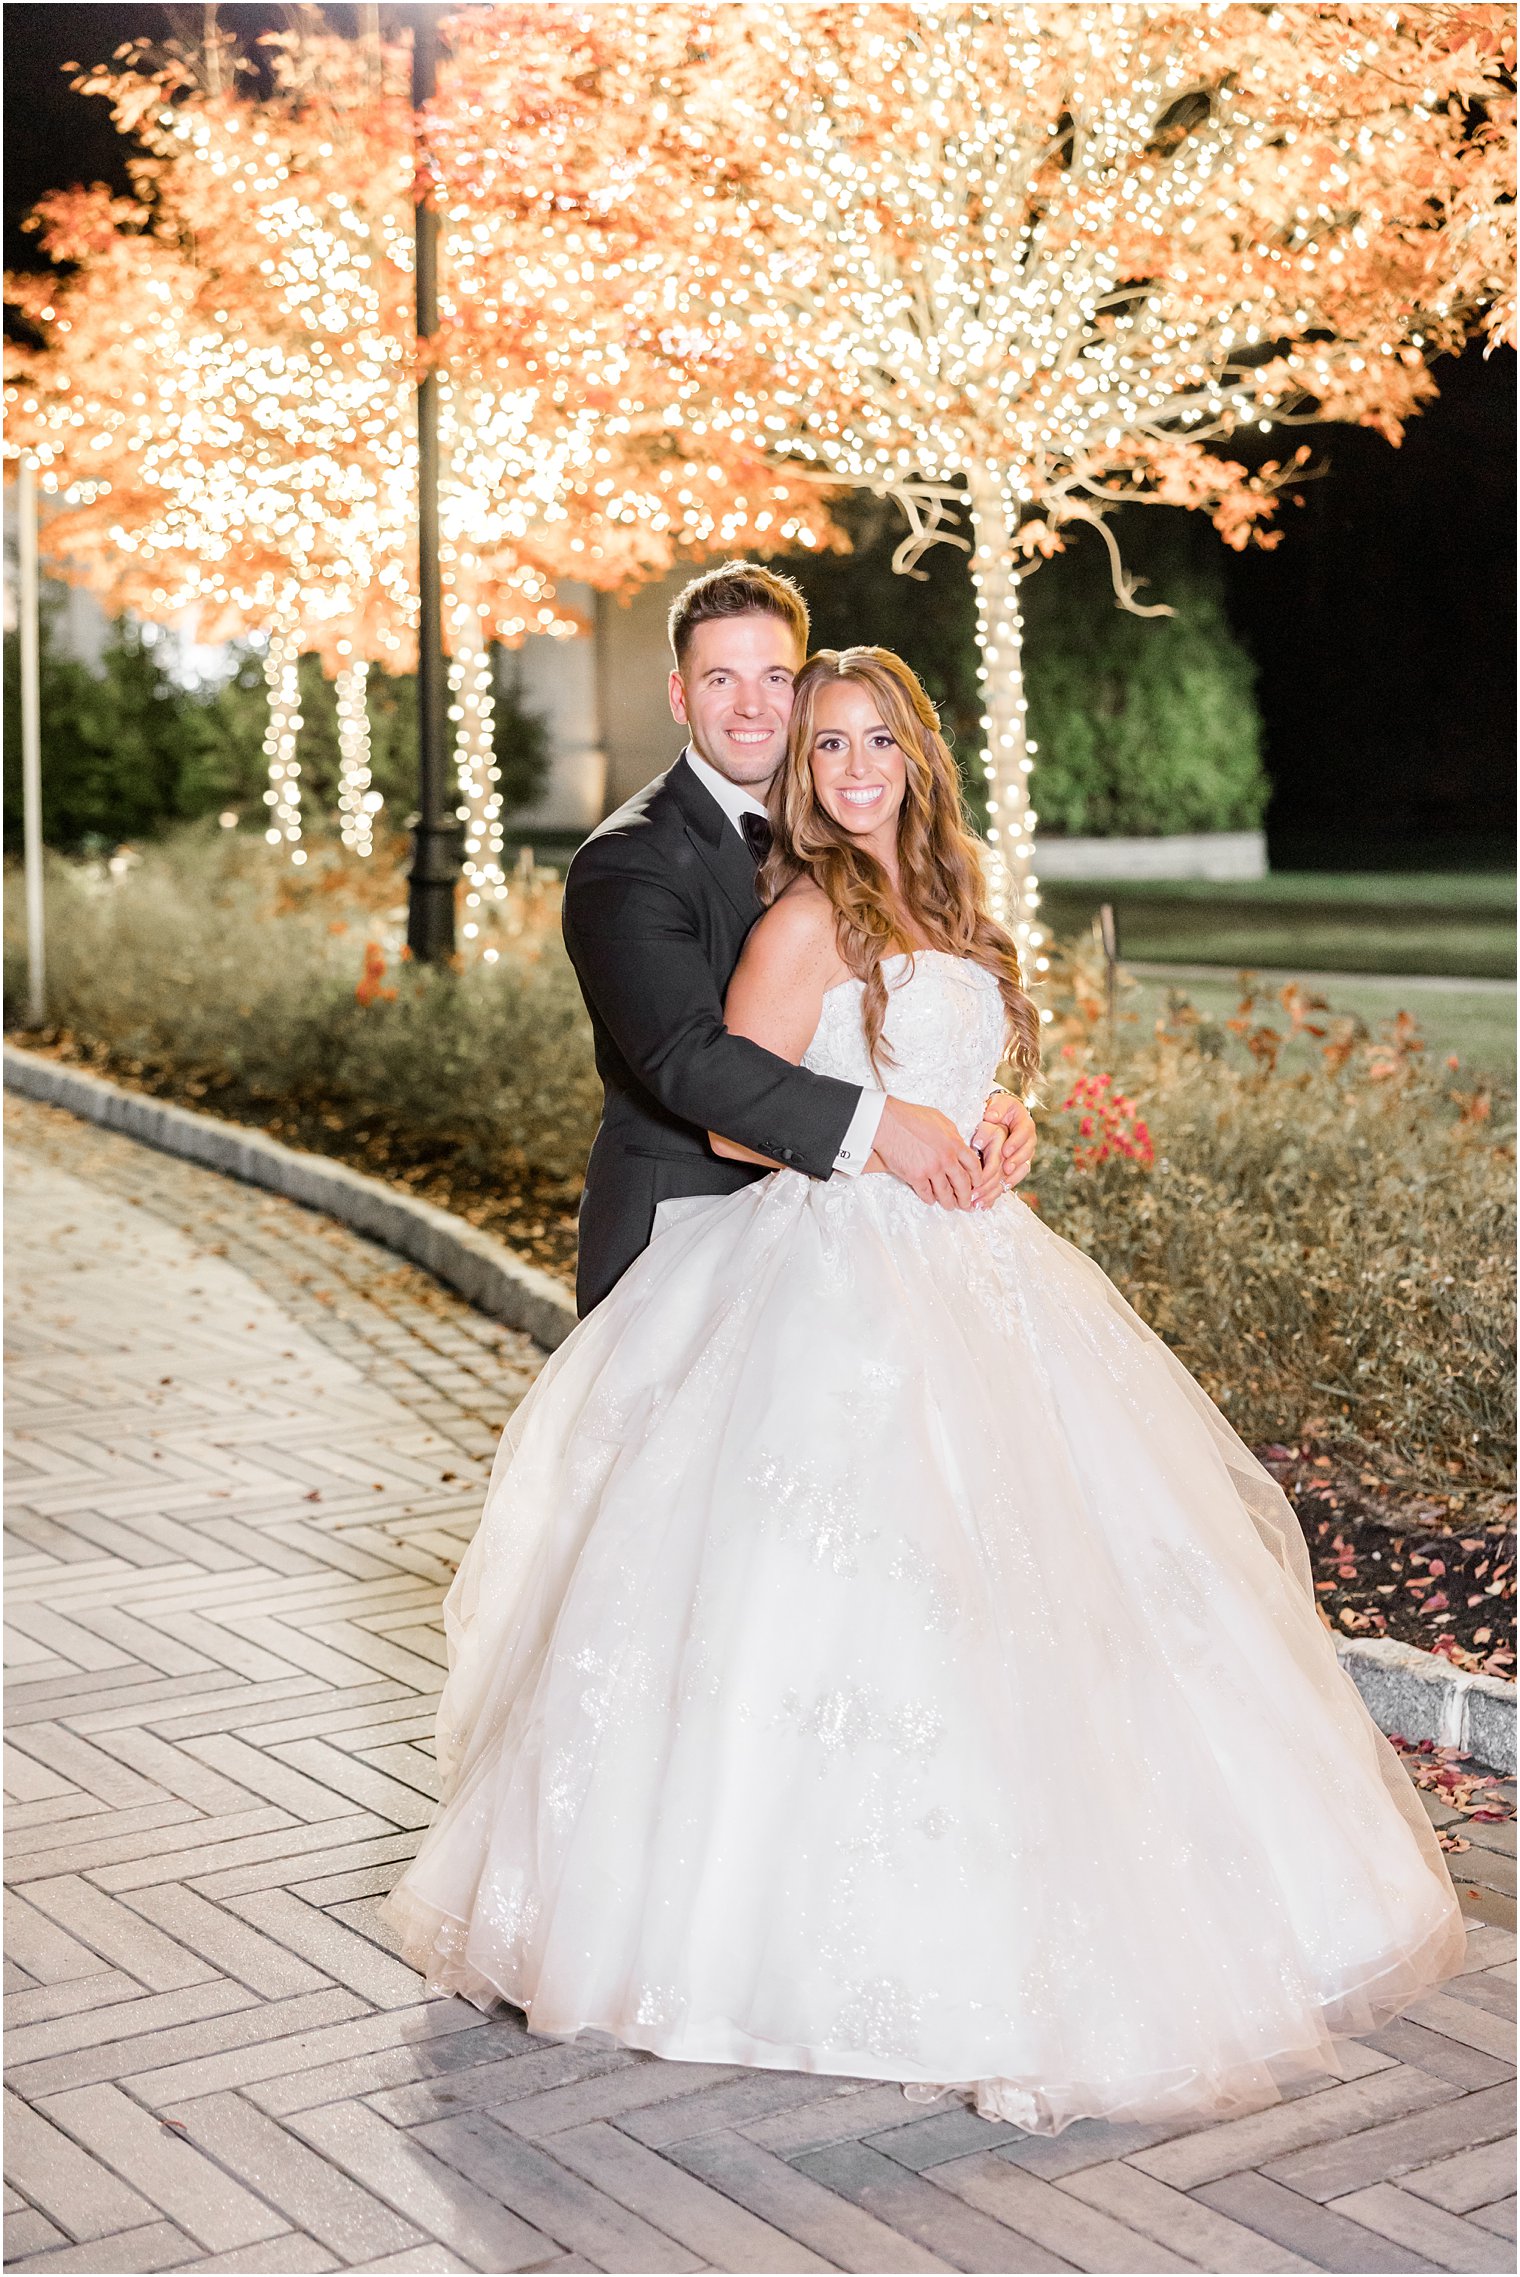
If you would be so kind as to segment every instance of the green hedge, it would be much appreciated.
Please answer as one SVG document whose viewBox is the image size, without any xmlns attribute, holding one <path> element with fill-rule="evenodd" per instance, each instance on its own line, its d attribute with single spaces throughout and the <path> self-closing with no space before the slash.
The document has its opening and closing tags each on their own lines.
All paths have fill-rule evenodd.
<svg viewBox="0 0 1520 2277">
<path fill-rule="evenodd" d="M 40 667 L 43 753 L 42 797 L 44 837 L 52 845 L 75 846 L 92 841 L 114 843 L 155 830 L 166 822 L 198 816 L 222 801 L 224 781 L 241 775 L 241 754 L 213 729 L 210 710 L 168 679 L 153 648 L 129 625 L 116 627 L 97 672 L 59 651 L 51 611 L 43 619 Z M 4 821 L 6 848 L 18 846 L 21 839 L 19 645 L 16 633 L 5 636 L 4 741 Z"/>
<path fill-rule="evenodd" d="M 1268 799 L 1253 662 L 1228 623 L 1218 538 L 1200 518 L 1169 509 L 1132 509 L 1113 523 L 1126 564 L 1145 581 L 1137 598 L 1172 605 L 1174 617 L 1143 620 L 1117 608 L 1105 549 L 1096 532 L 1078 531 L 1068 548 L 1026 577 L 1024 653 L 1031 733 L 1039 747 L 1030 793 L 1044 833 L 1104 836 L 1250 828 L 1260 824 Z M 952 734 L 973 813 L 985 820 L 973 593 L 965 554 L 942 544 L 924 556 L 922 581 L 893 574 L 890 556 L 906 530 L 898 508 L 864 494 L 843 499 L 835 510 L 854 540 L 851 554 L 787 558 L 810 603 L 815 645 L 880 644 L 900 651 L 918 672 Z"/>
<path fill-rule="evenodd" d="M 51 1020 L 125 1071 L 191 1079 L 211 1096 L 249 1108 L 314 1113 L 333 1106 L 395 1137 L 405 1159 L 453 1157 L 480 1175 L 507 1168 L 558 1181 L 579 1181 L 596 1123 L 601 1094 L 580 995 L 559 938 L 556 901 L 495 965 L 425 968 L 406 961 L 399 939 L 406 889 L 388 845 L 366 863 L 327 843 L 297 872 L 260 838 L 201 824 L 150 846 L 118 874 L 102 862 L 49 858 L 46 885 L 48 1003 Z M 5 899 L 7 1025 L 17 1017 L 26 974 L 22 897 L 12 870 Z M 373 989 L 360 989 L 372 943 L 384 960 Z"/>
<path fill-rule="evenodd" d="M 1269 796 L 1255 696 L 1255 666 L 1228 623 L 1217 537 L 1195 518 L 1159 508 L 1147 515 L 1136 509 L 1118 531 L 1127 565 L 1146 579 L 1136 598 L 1147 604 L 1166 602 L 1177 612 L 1168 618 L 1140 618 L 1115 606 L 1106 550 L 1096 532 L 1080 532 L 1073 545 L 1024 582 L 1030 732 L 1039 746 L 1030 790 L 1042 833 L 1103 836 L 1241 830 L 1260 825 Z"/>
<path fill-rule="evenodd" d="M 1146 581 L 1141 598 L 1171 603 L 1175 617 L 1141 620 L 1115 607 L 1102 541 L 1088 531 L 1025 579 L 1025 657 L 1032 733 L 1040 746 L 1031 791 L 1044 834 L 1119 835 L 1249 828 L 1260 822 L 1268 797 L 1251 661 L 1228 624 L 1217 538 L 1199 519 L 1168 509 L 1134 510 L 1114 522 L 1125 559 Z M 72 849 L 133 838 L 231 806 L 255 820 L 261 811 L 267 707 L 259 658 L 245 652 L 223 685 L 187 691 L 164 670 L 158 649 L 127 623 L 117 626 L 97 672 L 59 653 L 49 624 L 43 626 L 44 832 L 50 844 Z M 923 679 L 954 739 L 974 816 L 985 819 L 973 598 L 965 554 L 941 545 L 925 556 L 923 581 L 893 574 L 890 558 L 904 531 L 898 508 L 867 495 L 845 498 L 838 510 L 855 542 L 852 554 L 787 559 L 809 597 L 818 646 L 871 641 L 904 653 Z M 371 672 L 372 777 L 397 823 L 415 802 L 415 683 Z M 533 801 L 548 776 L 546 723 L 524 706 L 509 658 L 499 667 L 496 748 L 508 813 Z M 334 691 L 311 656 L 301 668 L 303 784 L 313 805 L 335 808 L 338 766 Z M 19 708 L 14 635 L 6 638 L 6 846 L 19 842 Z"/>
<path fill-rule="evenodd" d="M 263 746 L 269 712 L 261 658 L 251 650 L 235 651 L 229 676 L 216 684 L 186 689 L 165 668 L 161 646 L 127 619 L 115 624 L 97 670 L 61 652 L 52 610 L 44 611 L 41 650 L 43 833 L 48 844 L 70 851 L 110 846 L 230 808 L 261 824 L 267 772 Z M 401 825 L 416 800 L 416 679 L 371 670 L 367 687 L 372 777 L 392 824 Z M 498 658 L 495 747 L 507 812 L 531 804 L 548 779 L 549 741 L 546 721 L 525 706 L 511 659 Z M 300 659 L 302 785 L 308 813 L 335 814 L 339 776 L 336 695 L 315 654 Z M 21 838 L 19 653 L 13 632 L 5 641 L 5 846 L 14 851 Z"/>
</svg>

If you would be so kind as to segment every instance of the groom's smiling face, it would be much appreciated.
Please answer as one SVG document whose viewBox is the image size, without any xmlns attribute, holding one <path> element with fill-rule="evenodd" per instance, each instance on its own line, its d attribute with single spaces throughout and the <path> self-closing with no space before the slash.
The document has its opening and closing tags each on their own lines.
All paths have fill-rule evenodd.
<svg viewBox="0 0 1520 2277">
<path fill-rule="evenodd" d="M 728 779 L 762 797 L 784 756 L 795 678 L 803 660 L 791 627 L 776 615 L 750 612 L 701 622 L 692 630 L 681 667 L 670 674 L 670 706 L 676 719 L 687 726 L 696 752 Z"/>
</svg>

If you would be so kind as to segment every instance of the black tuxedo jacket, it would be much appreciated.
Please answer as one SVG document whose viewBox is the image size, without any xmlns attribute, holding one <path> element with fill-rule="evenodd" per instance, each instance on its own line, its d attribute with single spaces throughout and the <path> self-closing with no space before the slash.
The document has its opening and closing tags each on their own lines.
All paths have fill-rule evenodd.
<svg viewBox="0 0 1520 2277">
<path fill-rule="evenodd" d="M 683 758 L 599 826 L 577 851 L 566 876 L 563 935 L 591 1017 L 604 1102 L 580 1209 L 577 1302 L 582 1315 L 602 1299 L 649 1241 L 656 1205 L 665 1198 L 732 1192 L 765 1172 L 715 1155 L 706 1138 L 710 1129 L 818 1178 L 828 1177 L 862 1094 L 858 1087 L 802 1069 L 724 1030 L 722 1001 L 746 937 L 761 911 L 748 845 Z"/>
</svg>

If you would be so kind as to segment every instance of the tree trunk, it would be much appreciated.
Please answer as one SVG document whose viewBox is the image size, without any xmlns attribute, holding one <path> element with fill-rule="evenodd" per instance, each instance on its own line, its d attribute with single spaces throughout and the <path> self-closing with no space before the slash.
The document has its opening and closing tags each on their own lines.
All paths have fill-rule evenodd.
<svg viewBox="0 0 1520 2277">
<path fill-rule="evenodd" d="M 340 833 L 344 844 L 365 858 L 372 852 L 374 819 L 382 802 L 378 794 L 371 791 L 371 745 L 366 696 L 368 664 L 362 660 L 341 668 L 336 677 L 337 730 L 340 759 L 339 813 Z"/>
<path fill-rule="evenodd" d="M 220 97 L 224 90 L 224 85 L 218 16 L 218 0 L 203 0 L 202 17 L 202 52 L 207 90 L 214 97 Z"/>
<path fill-rule="evenodd" d="M 454 755 L 457 773 L 458 818 L 464 824 L 464 939 L 477 940 L 488 902 L 505 900 L 507 889 L 503 860 L 502 802 L 494 750 L 494 689 L 489 645 L 481 638 L 478 614 L 463 608 L 454 617 L 454 646 L 448 675 L 456 724 Z"/>
<path fill-rule="evenodd" d="M 383 81 L 383 63 L 378 0 L 361 0 L 356 9 L 358 39 L 363 53 L 372 96 L 380 93 Z"/>
<path fill-rule="evenodd" d="M 299 637 L 291 620 L 281 616 L 270 632 L 263 665 L 270 712 L 263 745 L 269 776 L 264 802 L 271 809 L 265 836 L 270 844 L 288 846 L 294 864 L 303 864 L 300 770 L 297 739 L 301 724 L 299 684 Z"/>
<path fill-rule="evenodd" d="M 985 767 L 989 807 L 989 871 L 994 912 L 1014 935 L 1029 983 L 1038 976 L 1044 935 L 1036 920 L 1038 901 L 1028 784 L 1033 748 L 1027 737 L 1019 585 L 1013 545 L 1019 510 L 994 469 L 978 469 L 968 478 L 969 502 L 974 541 L 971 566 L 978 607 L 979 677 L 984 701 Z"/>
</svg>

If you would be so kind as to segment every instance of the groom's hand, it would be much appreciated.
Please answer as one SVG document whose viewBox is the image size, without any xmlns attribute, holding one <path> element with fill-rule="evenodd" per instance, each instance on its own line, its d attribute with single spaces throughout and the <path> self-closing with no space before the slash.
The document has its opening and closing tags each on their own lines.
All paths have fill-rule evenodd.
<svg viewBox="0 0 1520 2277">
<path fill-rule="evenodd" d="M 975 1202 L 983 1208 L 1017 1186 L 1029 1172 L 1038 1139 L 1033 1119 L 1024 1103 L 1010 1093 L 997 1090 L 986 1103 L 982 1120 L 971 1142 L 980 1159 Z"/>
<path fill-rule="evenodd" d="M 952 1209 L 973 1207 L 977 1182 L 982 1175 L 982 1162 L 948 1118 L 935 1109 L 888 1097 L 872 1150 L 886 1170 L 911 1187 L 921 1200 Z"/>
</svg>

